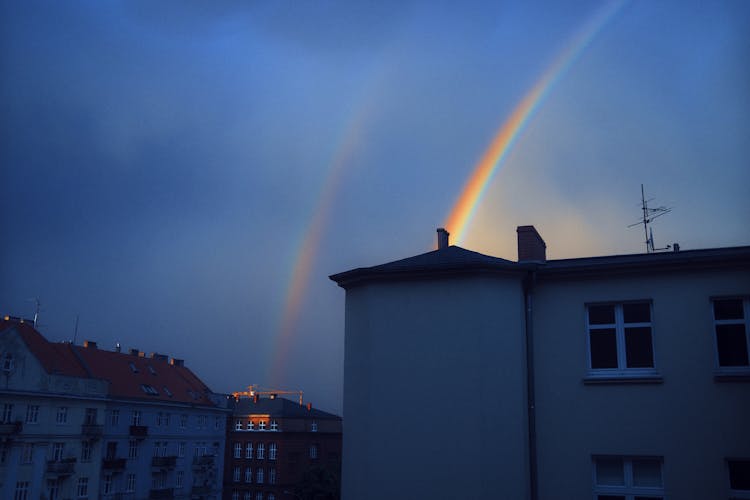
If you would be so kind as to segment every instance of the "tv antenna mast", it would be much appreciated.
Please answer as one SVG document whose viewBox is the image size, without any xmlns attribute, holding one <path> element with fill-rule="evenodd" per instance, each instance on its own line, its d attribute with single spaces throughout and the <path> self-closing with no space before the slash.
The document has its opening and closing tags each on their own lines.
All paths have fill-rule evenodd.
<svg viewBox="0 0 750 500">
<path fill-rule="evenodd" d="M 656 248 L 654 244 L 653 233 L 652 229 L 649 224 L 655 219 L 672 211 L 671 207 L 660 206 L 652 208 L 648 206 L 648 202 L 653 201 L 653 198 L 649 199 L 645 199 L 645 193 L 643 184 L 641 184 L 642 202 L 641 201 L 642 216 L 641 220 L 628 226 L 628 228 L 643 225 L 645 237 L 645 241 L 647 253 L 652 253 L 658 251 L 671 249 L 671 245 L 667 245 L 666 247 Z"/>
</svg>

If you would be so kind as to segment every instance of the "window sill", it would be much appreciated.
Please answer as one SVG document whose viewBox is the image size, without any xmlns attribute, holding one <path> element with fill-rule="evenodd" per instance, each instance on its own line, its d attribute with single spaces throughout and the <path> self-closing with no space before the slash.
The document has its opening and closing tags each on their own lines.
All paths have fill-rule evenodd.
<svg viewBox="0 0 750 500">
<path fill-rule="evenodd" d="M 595 375 L 591 374 L 584 377 L 582 381 L 584 385 L 608 385 L 631 384 L 663 384 L 663 377 L 660 375 L 655 373 L 653 374 L 621 374 Z"/>
<path fill-rule="evenodd" d="M 739 368 L 737 369 L 718 370 L 714 372 L 714 382 L 750 382 L 750 368 Z"/>
</svg>

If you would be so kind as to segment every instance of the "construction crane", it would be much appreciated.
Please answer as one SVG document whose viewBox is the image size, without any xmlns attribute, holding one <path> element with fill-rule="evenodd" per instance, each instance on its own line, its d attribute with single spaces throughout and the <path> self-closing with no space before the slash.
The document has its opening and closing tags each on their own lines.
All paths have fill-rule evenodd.
<svg viewBox="0 0 750 500">
<path fill-rule="evenodd" d="M 293 394 L 298 396 L 300 406 L 303 406 L 303 391 L 299 390 L 299 391 L 270 390 L 263 391 L 256 389 L 257 385 L 249 385 L 247 391 L 243 391 L 233 392 L 232 395 L 237 401 L 242 396 L 253 398 L 256 396 L 264 395 L 268 395 L 273 399 L 280 394 Z"/>
</svg>

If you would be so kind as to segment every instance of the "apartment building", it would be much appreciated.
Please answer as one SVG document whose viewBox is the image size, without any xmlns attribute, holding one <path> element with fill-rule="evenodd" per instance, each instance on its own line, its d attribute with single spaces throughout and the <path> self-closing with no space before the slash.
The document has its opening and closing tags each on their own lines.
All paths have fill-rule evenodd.
<svg viewBox="0 0 750 500">
<path fill-rule="evenodd" d="M 237 394 L 237 398 L 230 399 L 231 414 L 227 426 L 224 484 L 224 500 L 281 500 L 307 498 L 332 499 L 337 497 L 340 479 L 342 436 L 342 421 L 340 417 L 299 401 L 294 401 L 271 394 L 264 397 L 257 394 L 248 397 Z"/>
<path fill-rule="evenodd" d="M 81 345 L 48 342 L 28 321 L 6 318 L 0 326 L 0 350 L 3 370 L 0 396 L 2 451 L 0 455 L 1 498 L 28 499 L 96 498 L 111 499 L 182 498 L 220 498 L 226 419 L 226 396 L 215 394 L 179 360 L 158 354 L 147 355 L 135 349 L 126 353 L 101 349 L 90 340 Z"/>
<path fill-rule="evenodd" d="M 343 499 L 496 498 L 632 500 L 750 498 L 750 337 L 750 246 L 555 260 L 546 260 L 546 244 L 533 226 L 518 227 L 518 262 L 493 257 L 448 245 L 448 233 L 440 229 L 436 251 L 377 266 L 356 269 L 331 276 L 346 292 L 344 412 L 347 416 L 343 469 Z"/>
</svg>

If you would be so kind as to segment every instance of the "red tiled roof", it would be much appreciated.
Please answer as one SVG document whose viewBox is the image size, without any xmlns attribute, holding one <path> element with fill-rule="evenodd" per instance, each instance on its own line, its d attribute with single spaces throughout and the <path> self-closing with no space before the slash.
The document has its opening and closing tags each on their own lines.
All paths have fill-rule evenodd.
<svg viewBox="0 0 750 500">
<path fill-rule="evenodd" d="M 33 354 L 39 361 L 47 373 L 86 378 L 102 379 L 109 382 L 109 396 L 116 398 L 151 400 L 214 406 L 207 395 L 211 391 L 191 370 L 184 366 L 172 365 L 166 360 L 79 346 L 68 343 L 51 343 L 28 322 L 0 319 L 0 334 L 15 329 Z"/>
</svg>

